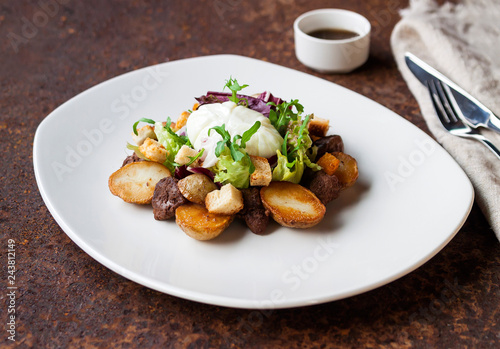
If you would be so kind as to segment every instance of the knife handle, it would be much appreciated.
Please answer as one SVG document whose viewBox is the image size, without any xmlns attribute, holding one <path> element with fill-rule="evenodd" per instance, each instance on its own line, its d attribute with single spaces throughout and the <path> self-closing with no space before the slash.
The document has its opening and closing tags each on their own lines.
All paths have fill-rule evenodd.
<svg viewBox="0 0 500 349">
<path fill-rule="evenodd" d="M 483 137 L 479 138 L 476 138 L 479 140 L 485 145 L 496 155 L 499 160 L 500 158 L 500 151 L 492 142 L 487 139 Z"/>
<path fill-rule="evenodd" d="M 487 123 L 486 127 L 499 133 L 500 133 L 500 118 L 494 114 L 492 112 L 491 115 L 487 122 Z"/>
</svg>

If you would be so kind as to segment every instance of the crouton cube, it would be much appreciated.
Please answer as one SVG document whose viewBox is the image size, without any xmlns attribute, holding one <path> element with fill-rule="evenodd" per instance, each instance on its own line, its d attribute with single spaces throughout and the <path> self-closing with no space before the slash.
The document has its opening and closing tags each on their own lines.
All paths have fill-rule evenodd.
<svg viewBox="0 0 500 349">
<path fill-rule="evenodd" d="M 236 214 L 238 212 L 243 208 L 243 197 L 241 192 L 231 184 L 226 184 L 219 190 L 215 190 L 208 193 L 205 199 L 205 205 L 207 209 L 210 213 L 230 215 Z"/>
<path fill-rule="evenodd" d="M 192 111 L 193 111 L 197 110 L 200 104 L 197 102 L 193 104 Z"/>
<path fill-rule="evenodd" d="M 150 125 L 147 125 L 137 129 L 137 135 L 133 132 L 132 137 L 137 146 L 141 146 L 147 138 L 150 138 L 155 140 L 157 139 L 156 135 L 154 131 L 154 127 Z"/>
<path fill-rule="evenodd" d="M 250 186 L 268 186 L 272 179 L 272 174 L 270 165 L 267 159 L 262 157 L 256 156 L 250 156 L 252 162 L 255 167 L 255 171 L 251 174 L 250 179 Z"/>
<path fill-rule="evenodd" d="M 200 153 L 196 150 L 186 145 L 183 145 L 180 149 L 176 155 L 174 160 L 177 164 L 182 165 L 188 164 L 191 160 L 190 158 L 194 157 Z M 199 159 L 198 158 L 191 166 L 195 166 L 199 163 Z"/>
<path fill-rule="evenodd" d="M 186 125 L 189 115 L 190 117 L 190 112 L 186 111 L 182 112 L 178 119 L 177 119 L 174 130 L 177 131 L 179 130 Z"/>
<path fill-rule="evenodd" d="M 310 135 L 315 136 L 321 137 L 325 137 L 329 128 L 329 120 L 325 119 L 319 118 L 313 115 L 313 116 L 309 123 L 308 128 Z"/>
<path fill-rule="evenodd" d="M 166 149 L 157 141 L 150 138 L 146 138 L 142 145 L 139 147 L 139 151 L 149 160 L 163 164 L 166 160 L 168 153 Z"/>
<path fill-rule="evenodd" d="M 316 163 L 320 166 L 322 167 L 323 171 L 327 173 L 329 175 L 333 175 L 338 168 L 340 164 L 340 160 L 333 155 L 329 153 L 325 153 Z"/>
</svg>

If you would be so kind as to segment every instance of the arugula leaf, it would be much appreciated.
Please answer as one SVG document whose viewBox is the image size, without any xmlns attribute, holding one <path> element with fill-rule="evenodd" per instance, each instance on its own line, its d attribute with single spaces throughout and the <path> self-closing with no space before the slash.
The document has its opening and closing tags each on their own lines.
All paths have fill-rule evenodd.
<svg viewBox="0 0 500 349">
<path fill-rule="evenodd" d="M 274 109 L 272 108 L 269 115 L 269 119 L 271 123 L 282 136 L 285 134 L 287 126 L 290 122 L 298 120 L 299 116 L 304 110 L 303 106 L 299 103 L 298 98 L 289 102 L 284 102 L 277 105 L 276 103 L 272 102 L 268 102 L 267 104 L 274 107 Z"/>
<path fill-rule="evenodd" d="M 192 164 L 197 160 L 203 155 L 205 149 L 203 147 L 200 152 L 195 156 L 193 157 L 189 156 L 187 157 L 191 160 L 185 165 L 188 166 Z"/>
<path fill-rule="evenodd" d="M 228 148 L 233 161 L 238 162 L 242 161 L 243 159 L 247 159 L 249 163 L 249 171 L 251 175 L 255 170 L 255 168 L 249 157 L 248 153 L 242 150 L 246 148 L 246 144 L 256 132 L 257 132 L 261 125 L 261 121 L 256 121 L 252 127 L 243 133 L 243 135 L 235 135 L 231 142 L 231 136 L 225 128 L 225 124 L 218 126 L 213 127 L 208 130 L 208 134 L 210 137 L 210 132 L 213 128 L 222 138 L 222 140 L 218 142 L 215 151 L 215 155 L 219 158 L 226 148 Z M 238 139 L 241 142 L 238 145 Z"/>
<path fill-rule="evenodd" d="M 215 150 L 215 154 L 218 158 L 219 157 L 228 142 L 230 143 L 230 136 L 229 132 L 227 132 L 225 128 L 225 124 L 220 125 L 222 126 L 215 126 L 209 129 L 208 132 L 208 136 L 210 136 L 210 132 L 212 129 L 216 131 L 222 138 L 222 140 L 218 142 Z"/>
<path fill-rule="evenodd" d="M 287 149 L 288 141 L 289 131 L 287 131 L 284 137 L 283 136 L 284 140 L 282 144 L 282 149 L 281 151 L 284 156 L 287 156 L 288 154 Z"/>
<path fill-rule="evenodd" d="M 151 124 L 155 124 L 155 121 L 151 119 L 146 118 L 142 118 L 133 124 L 133 131 L 135 135 L 138 135 L 137 129 L 137 125 L 141 122 L 145 122 Z"/>
<path fill-rule="evenodd" d="M 239 151 L 238 146 L 234 143 L 230 143 L 229 147 L 232 158 L 237 162 L 241 160 L 245 155 L 246 153 Z"/>
<path fill-rule="evenodd" d="M 252 127 L 246 131 L 245 131 L 241 137 L 240 147 L 245 148 L 247 143 L 253 135 L 257 132 L 261 125 L 261 123 L 260 121 L 256 121 Z M 235 142 L 234 138 L 233 137 L 233 142 Z"/>
<path fill-rule="evenodd" d="M 237 96 L 237 92 L 241 91 L 244 88 L 250 86 L 246 84 L 242 85 L 239 84 L 236 79 L 232 79 L 232 77 L 229 78 L 231 79 L 227 80 L 226 81 L 226 85 L 224 86 L 224 90 L 227 86 L 228 89 L 232 91 L 232 95 L 233 96 L 229 97 L 229 100 L 237 104 L 241 101 L 240 100 Z"/>
</svg>

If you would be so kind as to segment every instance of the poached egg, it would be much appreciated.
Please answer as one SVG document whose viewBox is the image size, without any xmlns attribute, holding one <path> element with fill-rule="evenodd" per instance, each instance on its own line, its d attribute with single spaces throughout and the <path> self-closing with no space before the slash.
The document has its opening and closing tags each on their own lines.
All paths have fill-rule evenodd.
<svg viewBox="0 0 500 349">
<path fill-rule="evenodd" d="M 199 151 L 205 149 L 202 159 L 204 160 L 203 167 L 209 167 L 214 166 L 217 161 L 215 154 L 215 148 L 217 144 L 222 138 L 215 130 L 211 130 L 209 136 L 208 132 L 210 128 L 217 126 L 225 125 L 225 128 L 231 136 L 231 140 L 236 135 L 241 135 L 253 126 L 256 121 L 260 121 L 261 125 L 257 131 L 246 144 L 245 151 L 250 155 L 258 156 L 268 158 L 276 154 L 276 150 L 282 146 L 283 139 L 277 130 L 276 130 L 267 117 L 256 111 L 240 105 L 238 105 L 231 101 L 222 103 L 206 104 L 201 106 L 189 116 L 186 126 L 187 135 L 195 149 Z"/>
</svg>

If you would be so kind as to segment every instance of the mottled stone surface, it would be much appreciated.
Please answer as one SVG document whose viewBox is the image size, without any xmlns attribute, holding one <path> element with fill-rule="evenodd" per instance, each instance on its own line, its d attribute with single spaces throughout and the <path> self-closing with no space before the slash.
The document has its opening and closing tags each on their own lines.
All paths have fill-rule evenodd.
<svg viewBox="0 0 500 349">
<path fill-rule="evenodd" d="M 123 278 L 96 262 L 69 239 L 48 212 L 37 189 L 32 164 L 32 145 L 36 128 L 46 115 L 68 99 L 98 83 L 128 71 L 166 61 L 211 54 L 230 53 L 253 57 L 310 73 L 349 88 L 382 104 L 427 132 L 417 104 L 397 70 L 389 45 L 390 32 L 399 18 L 396 9 L 407 7 L 407 1 L 364 0 L 250 1 L 237 0 L 183 1 L 125 1 L 19 0 L 0 3 L 0 94 L 1 184 L 0 207 L 1 266 L 0 323 L 7 322 L 7 240 L 16 240 L 17 324 L 16 344 L 20 347 L 129 347 L 210 348 L 216 347 L 351 348 L 355 347 L 394 348 L 489 348 L 499 345 L 499 244 L 477 206 L 455 238 L 436 256 L 417 270 L 388 285 L 364 294 L 335 302 L 302 308 L 268 311 L 232 309 L 195 303 L 154 291 Z M 321 75 L 302 66 L 294 56 L 292 23 L 297 16 L 307 10 L 326 7 L 347 8 L 364 14 L 373 24 L 371 56 L 367 64 L 349 75 Z M 10 344 L 6 330 L 0 332 L 1 345 Z M 24 39 L 15 44 L 15 35 Z M 43 10 L 40 4 L 53 4 Z M 28 22 L 39 25 L 30 28 Z"/>
</svg>

